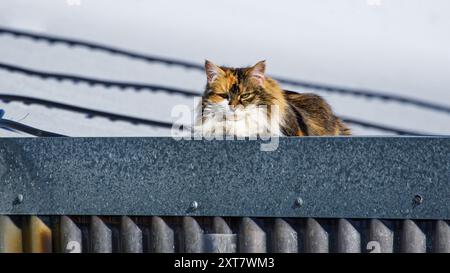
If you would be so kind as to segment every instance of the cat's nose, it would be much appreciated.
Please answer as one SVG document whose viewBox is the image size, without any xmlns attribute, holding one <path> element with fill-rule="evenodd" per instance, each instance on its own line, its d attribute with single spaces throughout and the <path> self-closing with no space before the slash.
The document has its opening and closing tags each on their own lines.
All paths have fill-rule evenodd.
<svg viewBox="0 0 450 273">
<path fill-rule="evenodd" d="M 229 105 L 230 110 L 234 111 L 232 112 L 236 111 L 237 107 L 237 104 L 234 104 L 230 102 Z"/>
</svg>

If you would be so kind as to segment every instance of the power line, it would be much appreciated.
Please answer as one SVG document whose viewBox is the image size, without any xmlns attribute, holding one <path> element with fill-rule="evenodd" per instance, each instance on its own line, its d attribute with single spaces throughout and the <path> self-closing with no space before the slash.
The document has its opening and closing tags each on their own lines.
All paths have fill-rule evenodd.
<svg viewBox="0 0 450 273">
<path fill-rule="evenodd" d="M 139 90 L 146 89 L 154 91 L 162 91 L 173 94 L 179 94 L 187 96 L 201 96 L 201 94 L 193 91 L 164 86 L 159 85 L 143 84 L 126 82 L 105 80 L 91 78 L 87 77 L 65 74 L 49 72 L 41 71 L 34 70 L 4 63 L 0 63 L 0 68 L 11 72 L 15 72 L 22 73 L 29 76 L 35 76 L 44 79 L 50 78 L 55 79 L 59 81 L 66 80 L 70 81 L 74 83 L 83 82 L 87 83 L 91 85 L 98 85 L 106 87 L 117 87 L 123 89 L 127 88 L 131 88 L 135 90 Z"/>
<path fill-rule="evenodd" d="M 36 136 L 39 137 L 65 137 L 67 136 L 63 135 L 43 130 L 32 127 L 21 123 L 6 119 L 0 119 L 0 128 L 8 129 L 14 131 L 18 131 L 26 133 L 30 135 Z"/>
<path fill-rule="evenodd" d="M 0 34 L 9 34 L 13 36 L 20 37 L 25 37 L 30 38 L 34 40 L 42 40 L 48 42 L 49 44 L 58 43 L 64 44 L 70 46 L 75 46 L 84 47 L 93 50 L 98 50 L 107 52 L 132 58 L 143 60 L 150 62 L 161 62 L 170 65 L 174 65 L 181 66 L 194 69 L 202 70 L 203 66 L 194 63 L 177 60 L 168 58 L 164 58 L 137 53 L 113 47 L 113 46 L 102 45 L 94 42 L 89 42 L 75 39 L 58 37 L 50 35 L 40 34 L 26 31 L 22 31 L 5 28 L 0 28 Z"/>
<path fill-rule="evenodd" d="M 0 94 L 0 100 L 7 102 L 16 101 L 28 104 L 35 104 L 47 107 L 54 108 L 86 114 L 89 118 L 95 116 L 107 118 L 113 121 L 118 120 L 131 123 L 136 125 L 141 124 L 165 128 L 172 128 L 174 125 L 181 129 L 185 128 L 189 128 L 189 126 L 183 125 L 177 125 L 172 123 L 139 118 L 96 110 L 66 104 L 47 100 L 30 97 L 4 94 Z M 417 136 L 428 135 L 425 133 L 415 132 L 373 123 L 351 118 L 343 118 L 344 121 L 348 123 L 370 128 L 389 132 L 401 135 L 408 135 Z"/>
<path fill-rule="evenodd" d="M 393 133 L 400 135 L 421 136 L 431 135 L 425 133 L 419 132 L 400 129 L 393 127 L 383 125 L 374 123 L 346 117 L 341 117 L 341 118 L 345 123 L 357 125 L 368 128 L 381 130 Z"/>
<path fill-rule="evenodd" d="M 85 114 L 90 118 L 96 116 L 106 118 L 112 121 L 123 121 L 131 123 L 136 125 L 141 124 L 165 128 L 172 128 L 172 123 L 170 123 L 145 119 L 123 115 L 102 111 L 81 107 L 47 100 L 30 97 L 14 95 L 0 94 L 0 100 L 7 102 L 16 101 L 21 102 L 27 104 L 33 104 L 40 105 L 51 108 L 55 108 L 75 112 Z"/>
<path fill-rule="evenodd" d="M 36 33 L 26 31 L 22 31 L 6 28 L 0 28 L 0 34 L 7 34 L 19 37 L 26 37 L 35 40 L 42 40 L 51 44 L 55 43 L 59 43 L 71 46 L 85 47 L 94 50 L 98 50 L 137 59 L 143 60 L 149 62 L 157 62 L 172 65 L 180 66 L 191 69 L 204 70 L 203 66 L 195 63 L 162 57 L 151 56 L 109 46 L 91 42 Z M 365 90 L 353 88 L 347 88 L 330 85 L 314 83 L 312 82 L 273 77 L 281 83 L 306 88 L 318 89 L 319 91 L 357 96 L 361 96 L 369 98 L 374 98 L 398 102 L 398 103 L 409 104 L 432 110 L 450 113 L 450 106 L 447 106 L 406 97 L 384 93 L 379 91 Z M 131 83 L 129 87 L 133 88 L 136 84 Z M 102 81 L 106 84 L 110 81 Z M 194 95 L 198 95 L 194 91 Z M 128 83 L 122 83 L 126 85 Z"/>
<path fill-rule="evenodd" d="M 117 87 L 122 89 L 127 88 L 131 88 L 135 90 L 140 90 L 145 89 L 155 91 L 161 91 L 173 94 L 181 94 L 190 97 L 197 96 L 201 96 L 201 94 L 190 90 L 186 90 L 177 88 L 158 85 L 143 84 L 96 79 L 87 77 L 65 74 L 40 71 L 30 69 L 4 63 L 0 63 L 0 68 L 12 72 L 16 72 L 31 76 L 35 76 L 44 79 L 51 78 L 59 81 L 68 80 L 75 83 L 82 82 L 92 85 L 100 85 L 106 87 Z M 450 113 L 450 108 L 448 109 L 445 107 L 424 102 L 417 101 L 416 104 L 426 108 L 437 110 Z M 317 89 L 325 87 L 322 86 L 317 86 L 305 85 L 304 87 Z M 356 94 L 360 92 L 355 90 L 354 93 Z M 404 98 L 398 98 L 398 100 L 404 100 Z M 387 96 L 383 99 L 389 100 Z M 345 91 L 349 93 L 349 90 Z"/>
<path fill-rule="evenodd" d="M 375 98 L 388 101 L 392 101 L 405 104 L 408 104 L 435 111 L 444 112 L 450 115 L 450 107 L 434 103 L 411 98 L 379 92 L 370 91 L 357 89 L 345 88 L 328 85 L 319 84 L 307 82 L 302 82 L 285 79 L 278 79 L 277 80 L 282 83 L 301 87 L 314 89 L 325 92 L 342 94 L 345 95 L 349 95 L 360 96 L 370 98 Z"/>
</svg>

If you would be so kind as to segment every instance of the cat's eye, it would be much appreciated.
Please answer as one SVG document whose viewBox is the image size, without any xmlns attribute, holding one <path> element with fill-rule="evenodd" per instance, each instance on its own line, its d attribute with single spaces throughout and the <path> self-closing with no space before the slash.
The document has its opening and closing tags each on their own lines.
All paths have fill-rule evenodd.
<svg viewBox="0 0 450 273">
<path fill-rule="evenodd" d="M 247 93 L 243 94 L 240 96 L 242 100 L 243 98 L 244 100 L 249 98 L 251 95 L 250 93 Z"/>
<path fill-rule="evenodd" d="M 226 93 L 222 93 L 217 95 L 219 95 L 219 96 L 225 99 L 228 99 L 228 94 Z"/>
</svg>

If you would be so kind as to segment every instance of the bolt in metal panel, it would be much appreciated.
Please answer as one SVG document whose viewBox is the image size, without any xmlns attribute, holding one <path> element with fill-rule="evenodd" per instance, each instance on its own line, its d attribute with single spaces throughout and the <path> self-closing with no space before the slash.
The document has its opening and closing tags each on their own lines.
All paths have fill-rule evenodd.
<svg viewBox="0 0 450 273">
<path fill-rule="evenodd" d="M 433 246 L 434 252 L 439 253 L 450 253 L 450 227 L 448 223 L 442 220 L 440 220 L 435 222 L 434 231 Z"/>
<path fill-rule="evenodd" d="M 60 216 L 60 252 L 67 253 L 82 253 L 82 233 L 80 229 L 72 220 L 69 216 Z"/>
<path fill-rule="evenodd" d="M 361 253 L 361 236 L 359 232 L 349 220 L 345 219 L 339 219 L 337 225 L 337 253 Z"/>
<path fill-rule="evenodd" d="M 312 218 L 308 218 L 306 221 L 305 232 L 305 253 L 329 253 L 329 237 L 328 233 L 322 226 L 318 221 Z"/>
<path fill-rule="evenodd" d="M 90 236 L 91 234 L 90 240 L 91 252 L 96 253 L 112 253 L 112 231 L 100 218 L 96 216 L 91 216 Z"/>
<path fill-rule="evenodd" d="M 266 238 L 266 234 L 262 228 L 256 223 L 254 219 L 247 217 L 243 217 L 241 221 L 239 229 L 239 239 L 238 237 L 239 245 L 239 252 L 244 253 L 267 253 Z"/>
<path fill-rule="evenodd" d="M 151 217 L 151 224 L 149 248 L 150 252 L 159 253 L 175 253 L 175 238 L 173 229 L 171 228 L 163 218 L 155 216 Z"/>
<path fill-rule="evenodd" d="M 272 237 L 272 252 L 279 253 L 298 253 L 298 237 L 297 233 L 293 227 L 288 223 L 284 220 L 280 218 L 276 218 L 274 223 Z"/>
<path fill-rule="evenodd" d="M 19 253 L 23 252 L 22 241 L 22 232 L 20 228 L 12 221 L 10 217 L 6 216 L 0 216 L 0 253 Z"/>
<path fill-rule="evenodd" d="M 213 233 L 209 234 L 205 234 L 203 237 L 204 243 L 204 251 L 210 253 L 235 253 L 237 249 L 237 235 L 233 233 L 230 227 L 222 217 L 213 217 Z"/>
<path fill-rule="evenodd" d="M 203 249 L 203 233 L 204 233 L 202 229 L 196 220 L 192 217 L 183 217 L 182 223 L 183 233 L 181 238 L 182 252 L 191 253 L 200 253 L 204 252 Z"/>
<path fill-rule="evenodd" d="M 394 233 L 387 221 L 383 221 L 378 219 L 371 219 L 369 222 L 369 230 L 368 241 L 366 250 L 371 253 L 393 253 L 394 247 Z"/>
<path fill-rule="evenodd" d="M 414 221 L 410 220 L 402 220 L 402 228 L 400 236 L 400 251 L 404 253 L 426 253 L 426 236 L 420 228 Z"/>
<path fill-rule="evenodd" d="M 120 233 L 121 247 L 121 251 L 127 253 L 143 253 L 143 237 L 141 229 L 127 216 L 122 216 L 121 219 Z"/>
<path fill-rule="evenodd" d="M 25 217 L 24 222 L 23 243 L 24 241 L 24 251 L 28 253 L 52 253 L 52 231 L 39 217 L 35 216 L 28 216 L 30 217 Z"/>
</svg>

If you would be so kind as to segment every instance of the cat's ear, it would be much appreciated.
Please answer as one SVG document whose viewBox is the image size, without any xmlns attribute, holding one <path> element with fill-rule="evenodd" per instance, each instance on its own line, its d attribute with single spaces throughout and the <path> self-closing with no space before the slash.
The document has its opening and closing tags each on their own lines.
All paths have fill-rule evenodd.
<svg viewBox="0 0 450 273">
<path fill-rule="evenodd" d="M 250 69 L 249 76 L 256 80 L 261 86 L 264 82 L 265 78 L 265 69 L 266 65 L 265 64 L 265 60 L 264 60 L 257 63 L 253 66 Z"/>
<path fill-rule="evenodd" d="M 210 61 L 209 60 L 205 60 L 205 70 L 207 78 L 207 81 L 208 83 L 212 83 L 216 78 L 224 73 L 224 72 L 221 68 Z"/>
</svg>

